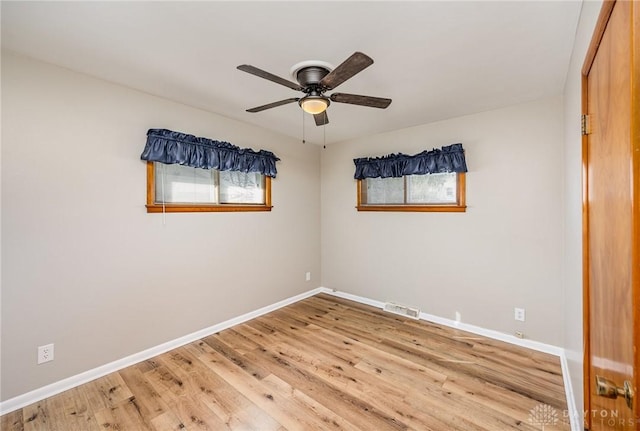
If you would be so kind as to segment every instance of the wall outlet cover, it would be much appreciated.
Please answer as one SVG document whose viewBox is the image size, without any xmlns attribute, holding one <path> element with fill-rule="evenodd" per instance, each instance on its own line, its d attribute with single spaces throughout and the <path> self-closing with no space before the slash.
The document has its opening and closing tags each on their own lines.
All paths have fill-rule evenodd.
<svg viewBox="0 0 640 431">
<path fill-rule="evenodd" d="M 49 345 L 39 346 L 38 349 L 37 364 L 40 364 L 52 361 L 54 360 L 54 344 L 47 344 Z"/>
</svg>

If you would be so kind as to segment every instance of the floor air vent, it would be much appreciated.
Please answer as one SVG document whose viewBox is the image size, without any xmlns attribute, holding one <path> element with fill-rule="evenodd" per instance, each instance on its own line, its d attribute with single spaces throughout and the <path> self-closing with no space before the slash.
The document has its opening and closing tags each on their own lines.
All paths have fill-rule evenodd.
<svg viewBox="0 0 640 431">
<path fill-rule="evenodd" d="M 414 319 L 419 320 L 420 310 L 417 309 L 393 303 L 385 303 L 383 310 L 392 313 L 408 317 Z"/>
</svg>

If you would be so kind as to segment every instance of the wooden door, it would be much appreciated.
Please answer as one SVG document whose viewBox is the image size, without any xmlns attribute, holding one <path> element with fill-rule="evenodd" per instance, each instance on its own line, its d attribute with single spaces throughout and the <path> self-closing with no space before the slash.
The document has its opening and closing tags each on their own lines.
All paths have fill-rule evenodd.
<svg viewBox="0 0 640 431">
<path fill-rule="evenodd" d="M 612 2 L 606 1 L 603 6 L 583 70 L 583 112 L 588 115 L 586 134 L 583 141 L 585 330 L 585 427 L 591 430 L 640 430 L 640 414 L 638 398 L 640 333 L 640 62 L 640 2 L 624 1 Z M 615 399 L 598 395 L 598 386 L 612 397 L 619 391 Z M 607 387 L 602 379 L 600 385 L 596 384 L 596 378 L 604 378 L 616 385 Z M 628 407 L 624 392 L 628 395 L 635 394 Z M 629 390 L 623 390 L 626 381 Z"/>
</svg>

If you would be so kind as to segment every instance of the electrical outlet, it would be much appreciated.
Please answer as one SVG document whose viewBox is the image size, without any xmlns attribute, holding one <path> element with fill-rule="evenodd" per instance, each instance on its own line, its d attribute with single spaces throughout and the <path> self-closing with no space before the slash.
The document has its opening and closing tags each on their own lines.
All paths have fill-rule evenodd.
<svg viewBox="0 0 640 431">
<path fill-rule="evenodd" d="M 455 313 L 455 322 L 459 323 L 460 321 L 461 323 L 461 313 L 457 311 Z"/>
<path fill-rule="evenodd" d="M 524 322 L 525 320 L 525 309 L 523 308 L 515 308 L 515 311 L 514 316 L 515 320 Z"/>
<path fill-rule="evenodd" d="M 311 279 L 311 272 L 306 272 L 305 276 L 305 280 L 308 281 L 312 280 Z"/>
<path fill-rule="evenodd" d="M 54 360 L 54 344 L 47 344 L 49 345 L 39 346 L 38 349 L 38 353 L 37 364 L 40 364 L 52 361 Z"/>
</svg>

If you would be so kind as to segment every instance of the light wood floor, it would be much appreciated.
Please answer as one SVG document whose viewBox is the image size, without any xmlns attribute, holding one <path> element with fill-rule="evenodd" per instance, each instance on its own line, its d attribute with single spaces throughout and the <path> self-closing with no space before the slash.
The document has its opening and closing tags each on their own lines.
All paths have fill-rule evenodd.
<svg viewBox="0 0 640 431">
<path fill-rule="evenodd" d="M 430 430 L 437 431 L 460 430 L 570 430 L 563 416 L 567 408 L 558 358 L 426 322 L 407 319 L 353 302 L 321 294 L 260 317 L 3 416 L 0 423 L 1 430 L 159 430 Z"/>
</svg>

